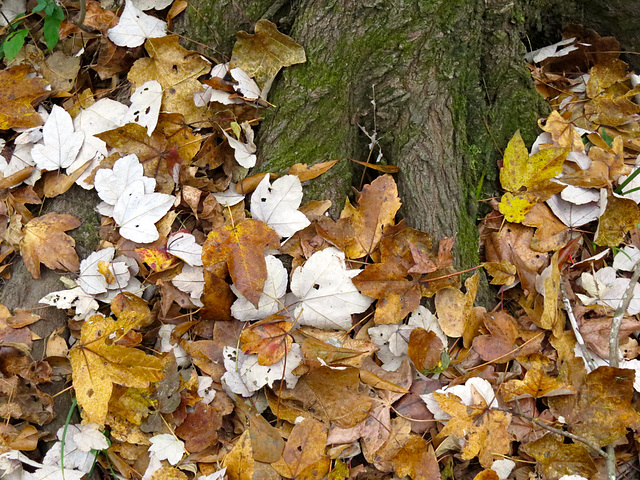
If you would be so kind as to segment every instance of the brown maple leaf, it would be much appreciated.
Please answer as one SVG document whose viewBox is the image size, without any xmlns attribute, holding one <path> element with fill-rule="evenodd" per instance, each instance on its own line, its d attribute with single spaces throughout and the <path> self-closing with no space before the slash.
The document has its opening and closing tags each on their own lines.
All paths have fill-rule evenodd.
<svg viewBox="0 0 640 480">
<path fill-rule="evenodd" d="M 246 219 L 232 226 L 225 225 L 213 230 L 209 235 L 203 246 L 202 258 L 205 268 L 220 262 L 226 262 L 235 287 L 257 308 L 267 275 L 267 268 L 264 253 L 267 248 L 278 248 L 280 244 L 278 235 L 264 223 L 258 220 Z"/>
<path fill-rule="evenodd" d="M 24 77 L 29 73 L 30 65 L 18 65 L 4 70 L 0 71 L 0 130 L 5 130 L 11 128 L 28 128 L 43 125 L 42 117 L 32 107 L 51 93 L 44 90 L 48 84 L 44 79 L 35 77 L 27 79 Z"/>
<path fill-rule="evenodd" d="M 75 272 L 79 271 L 79 259 L 75 249 L 75 241 L 63 232 L 81 226 L 81 221 L 71 215 L 52 212 L 36 218 L 26 224 L 23 231 L 24 235 L 20 243 L 21 254 L 27 269 L 35 279 L 40 278 L 40 263 L 45 264 L 48 268 Z"/>
</svg>

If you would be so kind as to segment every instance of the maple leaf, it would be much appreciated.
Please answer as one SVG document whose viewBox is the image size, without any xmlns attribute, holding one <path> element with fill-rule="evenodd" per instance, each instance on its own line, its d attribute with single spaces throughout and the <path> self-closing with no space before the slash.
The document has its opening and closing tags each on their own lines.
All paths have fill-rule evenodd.
<svg viewBox="0 0 640 480">
<path fill-rule="evenodd" d="M 244 122 L 240 125 L 245 134 L 246 143 L 244 143 L 223 131 L 224 136 L 226 137 L 229 144 L 234 151 L 234 157 L 240 166 L 247 168 L 251 168 L 255 165 L 257 158 L 255 153 L 257 149 L 256 145 L 254 143 L 254 134 L 253 130 L 248 122 Z M 259 219 L 264 221 L 264 219 L 258 217 L 254 217 Z"/>
<path fill-rule="evenodd" d="M 281 299 L 285 295 L 287 288 L 288 273 L 281 261 L 273 255 L 266 255 L 265 259 L 267 271 L 267 277 L 258 304 L 257 309 L 252 303 L 248 301 L 236 287 L 232 285 L 230 290 L 238 297 L 231 307 L 231 312 L 234 318 L 243 321 L 263 319 L 278 312 L 284 307 L 284 303 Z"/>
<path fill-rule="evenodd" d="M 146 14 L 136 6 L 133 1 L 128 0 L 116 26 L 108 30 L 108 38 L 115 44 L 119 46 L 132 48 L 143 44 L 145 40 L 151 38 L 164 37 L 166 34 L 167 25 L 164 21 Z"/>
<path fill-rule="evenodd" d="M 597 471 L 596 466 L 587 449 L 582 444 L 575 444 L 565 443 L 563 437 L 550 433 L 548 433 L 539 439 L 521 446 L 523 452 L 531 456 L 537 461 L 536 469 L 540 471 L 545 479 L 554 480 L 559 480 L 562 476 L 581 475 L 587 478 L 591 478 Z"/>
<path fill-rule="evenodd" d="M 299 177 L 292 175 L 287 175 L 279 178 L 270 185 L 269 176 L 265 176 L 256 189 L 251 198 L 251 211 L 252 217 L 262 221 L 278 233 L 280 237 L 291 237 L 294 233 L 307 227 L 310 223 L 304 214 L 298 210 L 303 196 L 301 183 Z"/>
<path fill-rule="evenodd" d="M 279 361 L 291 348 L 292 339 L 288 332 L 294 326 L 279 315 L 273 315 L 258 322 L 243 330 L 240 339 L 240 347 L 245 354 L 257 354 L 259 365 L 271 365 Z"/>
<path fill-rule="evenodd" d="M 394 224 L 395 215 L 401 205 L 397 191 L 397 187 L 392 177 L 387 174 L 378 178 L 364 187 L 358 199 L 358 206 L 354 208 L 348 200 L 347 200 L 338 222 L 325 221 L 319 229 L 319 233 L 336 245 L 343 249 L 347 257 L 351 259 L 361 258 L 373 252 L 377 247 L 383 235 L 383 229 Z"/>
<path fill-rule="evenodd" d="M 344 253 L 331 247 L 318 252 L 314 253 L 304 265 L 295 269 L 293 273 L 290 286 L 292 293 L 298 297 L 300 303 L 295 307 L 294 315 L 300 324 L 324 328 L 348 330 L 351 326 L 351 314 L 360 313 L 366 310 L 373 300 L 359 292 L 351 279 L 358 274 L 360 270 L 347 270 L 344 258 Z"/>
<path fill-rule="evenodd" d="M 20 242 L 20 250 L 26 267 L 35 280 L 40 278 L 40 263 L 44 264 L 49 268 L 77 272 L 79 268 L 79 259 L 75 249 L 75 241 L 63 232 L 79 227 L 82 222 L 71 215 L 52 212 L 33 219 L 26 224 L 23 231 L 24 236 Z"/>
<path fill-rule="evenodd" d="M 137 60 L 130 70 L 127 77 L 134 85 L 139 86 L 150 80 L 157 80 L 162 87 L 163 92 L 162 109 L 169 112 L 178 112 L 184 115 L 184 121 L 190 124 L 208 120 L 206 107 L 198 107 L 194 104 L 193 94 L 202 90 L 202 85 L 197 79 L 202 75 L 208 73 L 211 68 L 210 62 L 196 52 L 188 51 L 179 45 L 179 38 L 174 35 L 161 38 L 154 38 L 146 41 L 145 48 L 150 58 L 142 58 Z"/>
<path fill-rule="evenodd" d="M 505 401 L 529 397 L 538 398 L 550 396 L 565 395 L 569 395 L 577 393 L 575 388 L 569 385 L 549 376 L 545 371 L 540 364 L 534 364 L 526 373 L 523 380 L 514 379 L 503 384 L 503 394 Z"/>
<path fill-rule="evenodd" d="M 278 461 L 271 464 L 274 469 L 285 478 L 304 478 L 310 480 L 321 480 L 328 472 L 332 461 L 324 453 L 327 442 L 327 429 L 318 421 L 310 418 L 306 418 L 294 426 L 290 434 L 281 457 Z"/>
<path fill-rule="evenodd" d="M 426 440 L 417 435 L 411 435 L 397 453 L 392 459 L 395 474 L 401 478 L 407 476 L 414 480 L 435 480 L 441 478 L 440 471 L 435 453 L 432 446 L 427 444 Z"/>
<path fill-rule="evenodd" d="M 239 67 L 250 76 L 255 78 L 260 88 L 269 87 L 281 68 L 292 65 L 305 62 L 306 58 L 303 47 L 295 42 L 288 36 L 278 31 L 276 25 L 269 20 L 261 19 L 256 23 L 254 28 L 255 34 L 251 34 L 241 31 L 236 34 L 237 40 L 234 46 L 230 64 L 231 68 Z"/>
<path fill-rule="evenodd" d="M 73 122 L 69 113 L 55 104 L 43 128 L 43 138 L 44 144 L 38 144 L 34 146 L 31 152 L 32 157 L 38 167 L 43 170 L 56 170 L 69 167 L 75 160 L 84 142 L 85 136 L 84 132 L 74 132 Z"/>
<path fill-rule="evenodd" d="M 628 428 L 638 429 L 640 425 L 640 415 L 631 404 L 634 393 L 633 385 L 635 374 L 634 370 L 602 366 L 588 374 L 578 396 L 572 416 L 566 419 L 569 431 L 601 446 L 605 446 L 626 435 Z"/>
<path fill-rule="evenodd" d="M 40 126 L 43 122 L 41 116 L 34 110 L 33 105 L 50 93 L 45 90 L 47 83 L 44 79 L 36 77 L 25 79 L 30 70 L 30 65 L 17 65 L 0 71 L 0 116 L 0 129 L 5 130 L 11 128 L 27 128 Z"/>
<path fill-rule="evenodd" d="M 147 134 L 151 136 L 157 125 L 163 94 L 161 84 L 153 79 L 141 85 L 135 89 L 130 98 L 131 104 L 121 124 L 135 123 L 147 128 Z"/>
<path fill-rule="evenodd" d="M 184 443 L 178 439 L 175 435 L 167 434 L 159 434 L 161 435 L 156 435 L 150 438 L 151 446 L 149 447 L 149 451 L 161 460 L 167 459 L 171 465 L 176 465 L 182 458 L 186 451 L 184 447 Z"/>
<path fill-rule="evenodd" d="M 224 225 L 210 232 L 203 246 L 203 253 L 202 257 L 204 266 L 208 267 L 220 262 L 226 262 L 234 285 L 243 296 L 258 309 L 267 275 L 267 269 L 264 251 L 268 248 L 278 248 L 280 244 L 278 234 L 261 221 L 250 219 L 245 219 L 234 226 Z"/>
<path fill-rule="evenodd" d="M 447 336 L 457 338 L 463 336 L 465 325 L 468 321 L 478 289 L 479 277 L 477 273 L 465 281 L 465 285 L 467 292 L 463 294 L 460 290 L 452 288 L 445 288 L 438 291 L 435 299 L 436 309 L 438 316 L 438 321 L 443 331 Z"/>
<path fill-rule="evenodd" d="M 139 350 L 115 344 L 116 340 L 136 326 L 140 319 L 130 320 L 124 319 L 116 321 L 97 315 L 86 320 L 82 327 L 80 341 L 70 350 L 69 355 L 73 372 L 73 379 L 78 405 L 82 408 L 84 417 L 87 421 L 104 425 L 114 383 L 135 388 L 147 388 L 151 382 L 162 380 L 164 364 L 162 360 Z"/>
</svg>

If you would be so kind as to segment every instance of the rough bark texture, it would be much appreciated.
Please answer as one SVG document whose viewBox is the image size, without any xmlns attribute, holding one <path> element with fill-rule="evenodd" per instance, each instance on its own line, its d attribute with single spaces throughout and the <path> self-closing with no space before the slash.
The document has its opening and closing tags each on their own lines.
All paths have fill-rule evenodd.
<svg viewBox="0 0 640 480">
<path fill-rule="evenodd" d="M 522 59 L 525 50 L 521 40 L 530 16 L 539 15 L 539 2 L 504 2 L 500 0 L 421 1 L 399 0 L 338 1 L 314 0 L 292 4 L 288 18 L 293 20 L 289 34 L 307 50 L 308 63 L 288 68 L 274 86 L 268 99 L 278 107 L 267 111 L 258 136 L 260 170 L 283 172 L 293 163 L 345 159 L 319 181 L 312 181 L 307 188 L 307 198 L 331 198 L 339 211 L 352 185 L 359 183 L 360 174 L 347 159 L 367 160 L 369 140 L 359 128 L 374 132 L 373 99 L 376 103 L 376 128 L 386 161 L 401 167 L 398 179 L 404 206 L 402 212 L 412 226 L 429 232 L 437 238 L 457 235 L 459 265 L 477 264 L 476 215 L 477 211 L 476 192 L 484 181 L 484 194 L 491 193 L 495 180 L 498 151 L 518 127 L 529 141 L 533 140 L 536 120 L 546 108 L 534 90 Z M 220 10 L 214 1 L 209 8 L 224 16 L 229 8 L 223 1 Z M 245 12 L 243 2 L 238 1 L 235 6 Z"/>
</svg>

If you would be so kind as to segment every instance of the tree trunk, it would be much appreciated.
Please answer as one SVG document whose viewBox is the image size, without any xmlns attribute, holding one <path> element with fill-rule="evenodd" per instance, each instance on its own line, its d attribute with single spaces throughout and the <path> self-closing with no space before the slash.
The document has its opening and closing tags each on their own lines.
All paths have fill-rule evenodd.
<svg viewBox="0 0 640 480">
<path fill-rule="evenodd" d="M 322 178 L 307 185 L 307 198 L 331 198 L 339 212 L 352 186 L 360 187 L 361 169 L 347 159 L 367 160 L 370 140 L 360 128 L 377 135 L 386 162 L 400 167 L 398 181 L 403 204 L 402 212 L 411 226 L 431 233 L 436 239 L 457 234 L 458 266 L 478 264 L 476 231 L 477 199 L 494 194 L 498 153 L 518 127 L 529 142 L 535 137 L 536 120 L 547 109 L 535 91 L 522 58 L 526 49 L 521 41 L 531 17 L 538 21 L 540 2 L 466 1 L 417 1 L 402 0 L 338 1 L 316 0 L 283 5 L 281 10 L 248 8 L 252 1 L 222 2 L 203 0 L 197 8 L 202 16 L 205 2 L 218 18 L 226 18 L 227 11 L 245 11 L 245 20 L 256 21 L 260 11 L 270 11 L 275 21 L 285 12 L 292 26 L 287 33 L 304 46 L 309 60 L 304 64 L 287 68 L 273 86 L 269 99 L 276 107 L 267 111 L 257 139 L 260 171 L 284 172 L 293 162 L 311 163 L 341 158 L 342 162 Z M 199 17 L 190 12 L 185 34 L 189 36 Z"/>
</svg>

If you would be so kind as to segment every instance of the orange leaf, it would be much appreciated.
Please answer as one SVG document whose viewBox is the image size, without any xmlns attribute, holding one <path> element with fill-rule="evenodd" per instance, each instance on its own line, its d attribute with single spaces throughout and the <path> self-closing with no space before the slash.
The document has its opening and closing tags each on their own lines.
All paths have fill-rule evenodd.
<svg viewBox="0 0 640 480">
<path fill-rule="evenodd" d="M 290 167 L 288 174 L 298 176 L 301 182 L 313 179 L 321 175 L 327 171 L 335 165 L 339 160 L 323 162 L 310 166 L 306 164 L 299 163 L 294 165 Z"/>
<path fill-rule="evenodd" d="M 43 123 L 39 114 L 34 110 L 33 105 L 50 93 L 44 89 L 49 84 L 43 78 L 25 78 L 31 68 L 27 65 L 19 65 L 0 71 L 0 130 L 5 130 L 11 128 L 27 128 L 39 126 Z"/>
<path fill-rule="evenodd" d="M 272 315 L 258 322 L 243 330 L 240 339 L 240 347 L 245 354 L 258 354 L 258 363 L 261 365 L 271 365 L 279 361 L 289 350 L 292 343 L 292 339 L 288 332 L 292 329 L 292 324 L 284 319 L 287 318 L 279 315 Z"/>
<path fill-rule="evenodd" d="M 226 262 L 235 287 L 257 308 L 267 275 L 267 268 L 264 253 L 267 248 L 278 248 L 280 244 L 278 235 L 263 222 L 252 219 L 245 219 L 234 226 L 226 225 L 214 229 L 209 235 L 203 246 L 203 261 L 205 268 L 220 262 Z"/>
<path fill-rule="evenodd" d="M 295 425 L 289 437 L 281 458 L 271 465 L 278 473 L 286 478 L 307 479 L 321 480 L 329 470 L 331 462 L 324 452 L 327 440 L 327 432 L 325 427 L 319 422 L 313 419 L 307 418 Z"/>
</svg>

